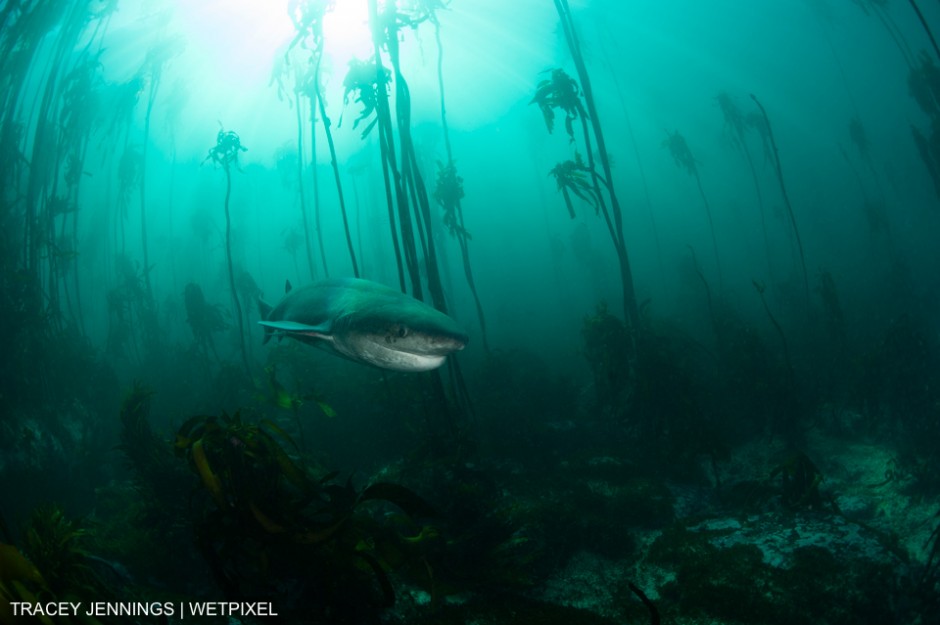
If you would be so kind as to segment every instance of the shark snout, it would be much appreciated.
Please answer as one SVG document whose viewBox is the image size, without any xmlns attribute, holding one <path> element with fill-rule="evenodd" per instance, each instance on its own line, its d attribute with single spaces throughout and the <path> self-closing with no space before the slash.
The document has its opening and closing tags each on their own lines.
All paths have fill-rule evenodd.
<svg viewBox="0 0 940 625">
<path fill-rule="evenodd" d="M 468 341 L 468 337 L 464 335 L 436 335 L 428 337 L 424 347 L 424 351 L 429 354 L 440 355 L 446 355 L 450 353 L 464 349 Z"/>
</svg>

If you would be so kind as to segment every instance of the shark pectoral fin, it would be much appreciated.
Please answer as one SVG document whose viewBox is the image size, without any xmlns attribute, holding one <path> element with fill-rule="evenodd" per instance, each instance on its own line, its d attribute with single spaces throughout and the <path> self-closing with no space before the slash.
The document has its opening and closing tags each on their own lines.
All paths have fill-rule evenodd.
<svg viewBox="0 0 940 625">
<path fill-rule="evenodd" d="M 313 338 L 331 339 L 328 326 L 325 324 L 316 326 L 289 321 L 258 321 L 259 324 L 276 331 L 291 334 L 299 334 Z"/>
</svg>

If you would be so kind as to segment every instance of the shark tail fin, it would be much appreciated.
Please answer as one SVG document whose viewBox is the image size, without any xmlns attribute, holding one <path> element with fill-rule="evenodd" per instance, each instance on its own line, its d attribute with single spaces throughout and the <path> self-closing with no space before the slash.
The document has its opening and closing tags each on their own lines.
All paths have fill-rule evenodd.
<svg viewBox="0 0 940 625">
<path fill-rule="evenodd" d="M 269 317 L 273 307 L 265 302 L 260 296 L 257 300 L 259 311 L 262 321 L 266 321 Z M 264 326 L 264 336 L 262 344 L 266 344 L 270 340 L 274 333 L 274 329 L 269 326 Z"/>
</svg>

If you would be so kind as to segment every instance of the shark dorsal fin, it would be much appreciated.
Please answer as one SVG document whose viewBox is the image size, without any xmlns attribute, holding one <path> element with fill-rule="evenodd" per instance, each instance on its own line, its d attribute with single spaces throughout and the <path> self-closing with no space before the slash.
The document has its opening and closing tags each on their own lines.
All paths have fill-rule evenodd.
<svg viewBox="0 0 940 625">
<path fill-rule="evenodd" d="M 291 281 L 288 279 L 286 280 L 285 281 L 285 294 L 289 293 L 292 289 Z"/>
</svg>

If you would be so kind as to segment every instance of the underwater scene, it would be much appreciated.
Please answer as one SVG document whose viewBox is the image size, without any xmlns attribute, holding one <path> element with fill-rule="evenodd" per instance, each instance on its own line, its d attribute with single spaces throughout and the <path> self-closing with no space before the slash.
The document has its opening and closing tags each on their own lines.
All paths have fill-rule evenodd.
<svg viewBox="0 0 940 625">
<path fill-rule="evenodd" d="M 940 45 L 940 2 L 929 0 L 0 0 L 0 625 L 258 623 L 338 625 L 657 625 L 940 624 Z"/>
</svg>

